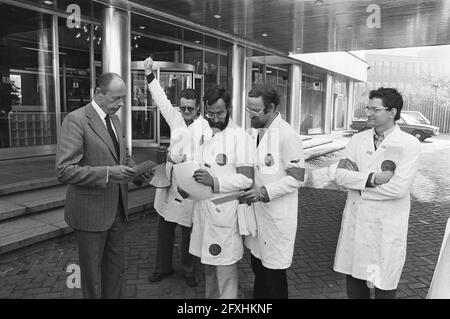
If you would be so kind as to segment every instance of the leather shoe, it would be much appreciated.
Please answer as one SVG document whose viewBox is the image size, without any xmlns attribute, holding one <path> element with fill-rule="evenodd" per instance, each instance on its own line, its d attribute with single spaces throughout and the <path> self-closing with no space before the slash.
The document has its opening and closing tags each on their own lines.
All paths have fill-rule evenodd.
<svg viewBox="0 0 450 319">
<path fill-rule="evenodd" d="M 196 276 L 188 277 L 184 276 L 185 281 L 188 286 L 191 287 L 196 287 L 198 283 L 195 277 Z"/>
<path fill-rule="evenodd" d="M 162 273 L 153 273 L 149 278 L 149 282 L 158 282 L 167 277 L 173 274 L 173 271 L 169 271 L 171 272 L 160 274 Z"/>
</svg>

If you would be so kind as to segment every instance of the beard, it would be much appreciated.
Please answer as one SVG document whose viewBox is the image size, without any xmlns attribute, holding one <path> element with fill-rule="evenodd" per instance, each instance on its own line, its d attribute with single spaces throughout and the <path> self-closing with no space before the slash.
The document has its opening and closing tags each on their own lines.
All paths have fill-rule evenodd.
<svg viewBox="0 0 450 319">
<path fill-rule="evenodd" d="M 257 118 L 251 118 L 251 126 L 252 128 L 256 128 L 257 129 L 262 128 L 264 127 L 264 123 L 262 122 Z"/>
<path fill-rule="evenodd" d="M 229 121 L 230 117 L 229 113 L 227 113 L 226 117 L 224 122 L 213 122 L 212 119 L 207 119 L 210 127 L 212 128 L 216 128 L 222 131 L 223 130 L 228 126 Z"/>
</svg>

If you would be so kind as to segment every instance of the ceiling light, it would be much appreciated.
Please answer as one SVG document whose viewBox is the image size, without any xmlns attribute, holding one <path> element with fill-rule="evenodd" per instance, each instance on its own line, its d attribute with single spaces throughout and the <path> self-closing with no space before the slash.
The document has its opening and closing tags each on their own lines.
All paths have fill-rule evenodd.
<svg viewBox="0 0 450 319">
<path fill-rule="evenodd" d="M 194 42 L 198 44 L 202 41 L 199 40 L 195 40 Z"/>
<path fill-rule="evenodd" d="M 217 19 L 220 19 L 221 17 L 221 15 L 215 14 L 213 17 Z"/>
<path fill-rule="evenodd" d="M 53 3 L 53 1 L 47 1 L 49 0 L 43 2 L 47 5 L 52 5 Z"/>
<path fill-rule="evenodd" d="M 139 29 L 143 30 L 147 28 L 144 26 L 139 26 Z"/>
<path fill-rule="evenodd" d="M 267 37 L 268 35 L 269 34 L 265 32 L 261 34 L 263 37 Z"/>
<path fill-rule="evenodd" d="M 76 36 L 76 38 L 79 38 L 81 35 L 81 33 L 78 33 Z"/>
</svg>

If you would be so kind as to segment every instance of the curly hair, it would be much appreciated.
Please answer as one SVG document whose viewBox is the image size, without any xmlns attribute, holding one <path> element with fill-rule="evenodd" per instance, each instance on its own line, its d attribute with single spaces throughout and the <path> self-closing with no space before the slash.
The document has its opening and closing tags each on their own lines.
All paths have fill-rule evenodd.
<svg viewBox="0 0 450 319">
<path fill-rule="evenodd" d="M 401 111 L 403 107 L 403 99 L 401 94 L 394 88 L 386 88 L 380 87 L 380 88 L 370 91 L 369 95 L 369 99 L 378 98 L 382 99 L 383 106 L 390 110 L 394 107 L 397 111 L 395 117 L 395 121 L 399 120 L 400 118 Z"/>
</svg>

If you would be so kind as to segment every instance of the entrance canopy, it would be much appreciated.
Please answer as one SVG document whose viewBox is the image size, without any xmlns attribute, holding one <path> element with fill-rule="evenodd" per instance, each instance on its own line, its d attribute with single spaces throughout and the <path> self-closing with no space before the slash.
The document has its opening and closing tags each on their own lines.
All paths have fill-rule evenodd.
<svg viewBox="0 0 450 319">
<path fill-rule="evenodd" d="M 188 27 L 212 30 L 225 33 L 237 39 L 244 39 L 284 54 L 361 50 L 450 44 L 450 1 L 444 0 L 292 0 L 137 0 L 130 1 L 116 0 L 103 0 L 98 2 L 107 3 L 132 10 L 150 13 L 154 16 L 168 14 L 184 21 Z M 164 15 L 164 22 L 171 22 L 168 17 Z"/>
</svg>

